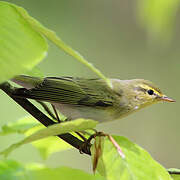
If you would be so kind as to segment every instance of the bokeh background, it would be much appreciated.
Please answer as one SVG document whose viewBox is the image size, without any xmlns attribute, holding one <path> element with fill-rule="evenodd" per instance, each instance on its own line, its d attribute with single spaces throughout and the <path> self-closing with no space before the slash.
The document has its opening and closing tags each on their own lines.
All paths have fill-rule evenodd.
<svg viewBox="0 0 180 180">
<path fill-rule="evenodd" d="M 106 76 L 115 78 L 124 79 L 142 78 L 150 80 L 159 85 L 165 94 L 177 100 L 177 103 L 167 103 L 154 105 L 120 120 L 99 125 L 98 129 L 108 133 L 122 135 L 127 137 L 144 148 L 158 161 L 167 168 L 172 167 L 180 167 L 180 101 L 180 38 L 179 34 L 180 30 L 180 7 L 179 1 L 165 0 L 107 0 L 93 0 L 89 1 L 79 0 L 74 1 L 60 0 L 40 0 L 36 1 L 18 0 L 13 0 L 14 3 L 23 7 L 34 17 L 46 26 L 54 31 L 68 44 L 73 48 L 78 51 L 87 59 L 102 71 Z M 55 167 L 63 165 L 83 169 L 87 171 L 91 171 L 91 165 L 89 156 L 79 154 L 77 150 L 70 150 L 53 154 L 49 159 L 45 160 L 41 159 L 36 149 L 29 145 L 25 145 L 11 154 L 10 158 L 26 163 L 31 162 L 41 162 L 51 167 Z M 69 76 L 92 77 L 96 76 L 89 69 L 51 44 L 49 42 L 49 52 L 46 58 L 38 67 L 48 76 Z M 24 110 L 20 107 L 2 92 L 0 92 L 0 125 L 17 120 L 27 114 Z M 0 149 L 1 149 L 22 138 L 20 135 L 13 135 L 6 137 L 0 137 Z"/>
</svg>

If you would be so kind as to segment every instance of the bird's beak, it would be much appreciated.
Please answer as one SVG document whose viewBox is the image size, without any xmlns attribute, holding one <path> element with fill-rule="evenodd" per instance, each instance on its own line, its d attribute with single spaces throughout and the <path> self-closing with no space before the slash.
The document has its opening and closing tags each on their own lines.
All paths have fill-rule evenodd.
<svg viewBox="0 0 180 180">
<path fill-rule="evenodd" d="M 164 95 L 165 96 L 160 97 L 161 102 L 162 101 L 171 102 L 176 102 L 176 101 Z"/>
</svg>

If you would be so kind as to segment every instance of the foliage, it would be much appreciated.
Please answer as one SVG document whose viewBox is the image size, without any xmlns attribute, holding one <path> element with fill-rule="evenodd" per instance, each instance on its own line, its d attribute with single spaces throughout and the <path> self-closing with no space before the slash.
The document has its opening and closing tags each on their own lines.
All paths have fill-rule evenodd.
<svg viewBox="0 0 180 180">
<path fill-rule="evenodd" d="M 88 129 L 93 128 L 96 126 L 97 122 L 92 120 L 84 119 L 75 119 L 77 120 L 64 122 L 57 124 L 55 124 L 46 128 L 41 129 L 38 131 L 34 133 L 32 133 L 33 130 L 31 130 L 31 132 L 32 134 L 27 137 L 19 142 L 11 145 L 10 147 L 1 152 L 0 151 L 0 155 L 8 156 L 11 152 L 22 145 L 36 141 L 50 136 L 54 136 L 67 133 L 70 132 L 76 132 L 83 131 Z M 4 129 L 4 131 L 3 131 L 5 134 L 8 133 L 8 128 Z M 18 125 L 14 124 L 15 127 L 19 128 L 19 126 L 17 126 L 21 123 L 18 123 Z M 49 144 L 44 145 L 47 146 L 49 146 Z M 11 125 L 10 127 L 12 128 L 13 126 Z M 6 127 L 8 127 L 7 125 Z M 7 129 L 7 131 L 5 130 Z"/>
<path fill-rule="evenodd" d="M 175 180 L 180 180 L 180 169 L 173 168 L 169 168 L 171 169 L 168 169 L 168 171 L 171 175 L 171 177 Z"/>
<path fill-rule="evenodd" d="M 58 47 L 68 54 L 72 56 L 79 61 L 84 64 L 97 74 L 97 75 L 106 80 L 109 85 L 111 85 L 108 79 L 97 69 L 90 63 L 86 60 L 76 51 L 66 44 L 52 31 L 42 25 L 36 20 L 30 16 L 24 9 L 18 6 L 8 3 L 1 1 L 0 4 L 0 10 L 1 14 L 0 15 L 1 19 L 0 24 L 3 27 L 0 33 L 1 33 L 4 38 L 0 48 L 1 52 L 4 52 L 0 58 L 3 63 L 6 58 L 8 61 L 7 66 L 1 67 L 5 70 L 1 74 L 8 77 L 1 80 L 3 81 L 9 79 L 16 75 L 23 73 L 27 70 L 31 69 L 39 62 L 43 59 L 44 55 L 46 55 L 45 50 L 47 50 L 47 44 L 44 38 L 44 36 L 54 43 Z M 10 75 L 7 75 L 7 71 L 9 63 L 16 64 L 18 65 L 13 69 L 17 70 L 17 74 L 16 71 Z M 9 52 L 13 52 L 12 56 L 9 57 Z M 24 65 L 23 62 L 29 63 Z M 23 45 L 28 43 L 28 46 Z M 16 27 L 13 30 L 12 27 Z M 19 39 L 20 36 L 23 39 Z M 17 64 L 17 58 L 19 63 Z M 12 36 L 12 31 L 13 33 L 13 39 Z M 19 48 L 21 50 L 19 53 Z M 23 67 L 20 69 L 21 65 Z M 3 48 L 6 47 L 6 50 Z M 23 60 L 26 59 L 26 61 Z"/>
<path fill-rule="evenodd" d="M 0 83 L 11 78 L 16 75 L 24 73 L 30 70 L 42 60 L 46 55 L 48 46 L 46 41 L 42 35 L 37 32 L 33 30 L 32 26 L 26 21 L 16 9 L 14 5 L 4 2 L 0 2 L 0 53 L 0 62 L 1 66 L 0 77 Z"/>
<path fill-rule="evenodd" d="M 1 127 L 0 136 L 1 136 L 12 134 L 22 134 L 26 136 L 28 136 L 40 130 L 40 129 L 44 129 L 45 127 L 37 122 L 32 116 L 25 116 L 25 117 L 20 119 L 15 122 L 12 123 L 8 123 Z M 39 152 L 43 159 L 47 159 L 53 153 L 65 150 L 72 148 L 72 146 L 71 146 L 64 141 L 60 141 L 58 137 L 53 136 L 42 139 L 30 143 L 39 151 Z"/>
<path fill-rule="evenodd" d="M 171 179 L 170 176 L 165 168 L 164 168 L 151 157 L 149 153 L 148 153 L 143 149 L 137 145 L 128 140 L 127 138 L 119 136 L 113 136 L 115 140 L 120 146 L 122 150 L 125 155 L 125 158 L 122 158 L 114 146 L 108 139 L 107 137 L 101 137 L 101 154 L 99 160 L 99 162 L 97 168 L 98 172 L 107 179 L 117 180 L 121 179 L 122 180 L 135 179 L 158 180 L 160 179 L 167 180 Z M 95 149 L 95 142 L 92 148 L 92 158 L 93 160 L 95 155 L 96 157 Z"/>
<path fill-rule="evenodd" d="M 0 162 L 0 179 L 14 180 L 33 179 L 49 179 L 53 177 L 53 179 L 91 179 L 106 179 L 110 180 L 121 179 L 158 179 L 168 180 L 172 178 L 161 165 L 151 158 L 151 157 L 147 152 L 137 145 L 131 142 L 126 138 L 118 136 L 114 136 L 114 138 L 121 148 L 126 158 L 122 158 L 110 140 L 106 137 L 97 137 L 94 142 L 92 148 L 92 154 L 93 164 L 97 164 L 97 170 L 104 178 L 99 175 L 100 174 L 92 175 L 82 171 L 64 167 L 52 169 L 41 165 L 22 165 L 14 161 L 9 161 L 5 160 Z M 0 1 L 0 73 L 0 82 L 3 82 L 17 75 L 24 73 L 42 74 L 35 68 L 33 72 L 29 72 L 44 58 L 47 53 L 48 46 L 44 36 L 51 41 L 65 52 L 72 56 L 77 60 L 86 65 L 98 75 L 106 80 L 110 86 L 108 79 L 97 69 L 93 65 L 89 63 L 77 52 L 67 45 L 53 32 L 42 25 L 36 20 L 27 14 L 27 12 L 22 8 L 7 2 Z M 39 149 L 44 158 L 47 158 L 52 153 L 70 148 L 70 146 L 54 137 L 49 137 L 59 134 L 69 132 L 80 131 L 95 127 L 97 123 L 91 120 L 78 120 L 67 122 L 44 129 L 31 118 L 27 117 L 14 123 L 10 123 L 3 126 L 0 135 L 5 135 L 13 133 L 18 133 L 28 135 L 24 140 L 12 146 L 3 153 L 7 154 L 16 147 L 30 142 Z M 164 18 L 165 10 L 161 14 L 160 18 L 157 20 L 157 24 Z M 173 175 L 173 178 L 178 179 L 179 175 Z M 152 9 L 150 15 L 154 14 Z M 45 140 L 40 138 L 48 137 Z M 174 3 L 170 5 L 174 8 Z M 36 142 L 32 141 L 39 140 Z"/>
<path fill-rule="evenodd" d="M 43 180 L 48 180 L 53 178 L 53 180 L 65 179 L 68 180 L 77 179 L 82 180 L 86 179 L 87 180 L 104 180 L 104 178 L 99 175 L 93 176 L 95 175 L 89 174 L 80 170 L 70 168 L 66 167 L 55 168 L 53 169 L 40 164 L 32 164 L 24 165 L 14 161 L 7 160 L 5 161 L 0 161 L 0 179 L 5 180 L 36 180 L 34 179 Z"/>
</svg>

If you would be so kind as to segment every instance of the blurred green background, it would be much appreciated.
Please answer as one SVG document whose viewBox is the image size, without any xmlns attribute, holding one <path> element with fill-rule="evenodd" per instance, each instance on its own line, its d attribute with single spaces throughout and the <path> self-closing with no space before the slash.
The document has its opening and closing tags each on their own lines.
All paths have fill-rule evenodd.
<svg viewBox="0 0 180 180">
<path fill-rule="evenodd" d="M 53 30 L 68 44 L 73 48 L 78 51 L 87 59 L 102 71 L 106 76 L 115 78 L 124 79 L 142 78 L 150 80 L 159 85 L 165 94 L 177 100 L 174 104 L 168 103 L 154 105 L 120 120 L 99 125 L 98 129 L 108 133 L 122 135 L 127 137 L 144 148 L 158 161 L 167 168 L 172 167 L 180 167 L 180 118 L 180 113 L 179 109 L 180 105 L 180 38 L 179 34 L 180 28 L 180 14 L 179 1 L 165 0 L 161 0 L 157 1 L 153 0 L 121 0 L 117 1 L 113 0 L 93 0 L 89 1 L 79 0 L 74 1 L 60 0 L 40 0 L 36 1 L 14 0 L 13 3 L 22 6 L 34 17 L 46 26 Z M 75 149 L 53 154 L 47 161 L 42 160 L 35 148 L 30 145 L 25 145 L 14 152 L 8 157 L 23 162 L 41 162 L 51 167 L 56 167 L 62 165 L 84 169 L 90 172 L 91 168 L 90 157 L 86 155 L 82 155 Z M 95 75 L 84 66 L 60 50 L 50 43 L 48 56 L 38 67 L 48 76 L 69 76 L 94 77 Z M 27 114 L 24 110 L 3 93 L 1 91 L 0 96 L 0 110 L 1 116 L 0 125 L 17 120 Z M 0 137 L 0 151 L 11 143 L 15 142 L 22 138 L 20 135 L 13 135 L 6 137 Z"/>
</svg>

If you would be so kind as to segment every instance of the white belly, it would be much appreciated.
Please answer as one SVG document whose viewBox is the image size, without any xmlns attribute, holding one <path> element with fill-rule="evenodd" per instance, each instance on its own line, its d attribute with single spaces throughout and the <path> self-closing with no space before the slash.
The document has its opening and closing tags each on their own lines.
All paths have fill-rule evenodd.
<svg viewBox="0 0 180 180">
<path fill-rule="evenodd" d="M 100 122 L 102 122 L 114 120 L 113 116 L 109 113 L 103 109 L 94 108 L 94 107 L 83 106 L 69 105 L 65 104 L 53 103 L 53 104 L 59 111 L 60 112 L 68 118 L 72 119 L 83 118 L 96 120 Z"/>
</svg>

